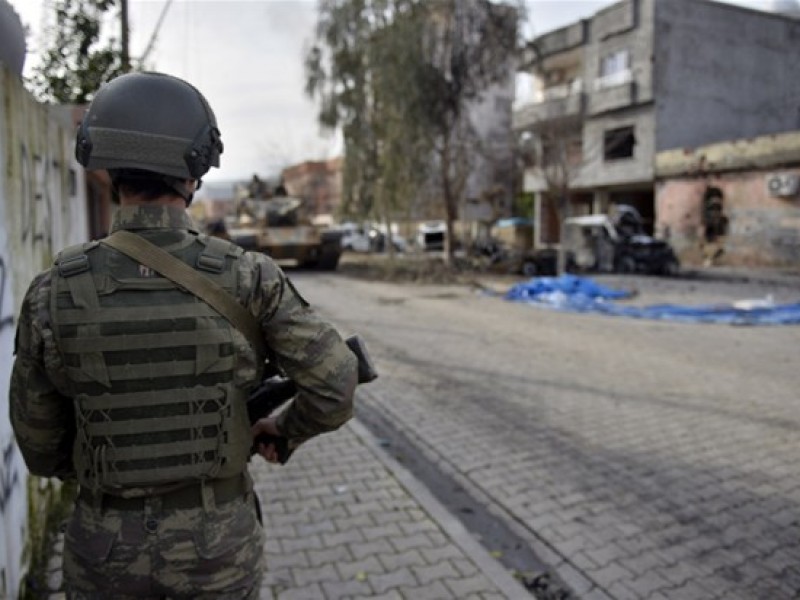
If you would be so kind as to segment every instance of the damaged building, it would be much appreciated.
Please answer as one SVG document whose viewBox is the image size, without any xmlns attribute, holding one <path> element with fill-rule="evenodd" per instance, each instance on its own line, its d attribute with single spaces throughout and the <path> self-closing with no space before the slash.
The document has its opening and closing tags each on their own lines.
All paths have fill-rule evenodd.
<svg viewBox="0 0 800 600">
<path fill-rule="evenodd" d="M 800 131 L 717 143 L 690 149 L 679 149 L 661 152 L 656 155 L 656 231 L 662 238 L 667 238 L 688 263 L 747 265 L 752 266 L 800 266 Z"/>
<path fill-rule="evenodd" d="M 786 14 L 768 13 L 707 0 L 622 0 L 585 19 L 540 36 L 528 43 L 522 53 L 520 71 L 531 78 L 530 97 L 518 100 L 512 121 L 524 162 L 523 190 L 534 194 L 535 245 L 540 248 L 558 245 L 560 221 L 564 216 L 608 212 L 616 205 L 632 205 L 642 216 L 648 233 L 671 238 L 685 263 L 724 259 L 730 263 L 783 264 L 797 259 L 797 251 L 785 249 L 797 235 L 787 235 L 800 201 L 784 192 L 778 213 L 760 219 L 758 210 L 775 210 L 767 186 L 761 204 L 752 193 L 746 210 L 726 183 L 714 182 L 725 162 L 725 179 L 754 167 L 759 171 L 751 176 L 765 181 L 775 169 L 794 168 L 786 176 L 796 172 L 798 164 L 758 142 L 764 154 L 756 163 L 749 159 L 717 161 L 716 171 L 699 172 L 693 162 L 709 147 L 735 153 L 743 146 L 735 140 L 752 140 L 800 132 L 800 79 L 792 76 L 800 59 L 800 20 Z M 677 191 L 679 180 L 692 183 L 692 194 Z M 799 135 L 787 135 L 781 143 L 797 144 Z M 693 158 L 677 162 L 675 153 L 692 154 Z M 753 229 L 775 227 L 775 234 Z"/>
</svg>

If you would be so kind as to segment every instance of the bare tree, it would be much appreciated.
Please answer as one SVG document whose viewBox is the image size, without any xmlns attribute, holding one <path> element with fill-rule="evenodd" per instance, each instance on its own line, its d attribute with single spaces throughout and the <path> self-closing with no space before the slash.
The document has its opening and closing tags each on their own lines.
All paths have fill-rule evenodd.
<svg viewBox="0 0 800 600">
<path fill-rule="evenodd" d="M 320 3 L 317 44 L 306 56 L 307 92 L 320 100 L 319 122 L 327 128 L 342 127 L 345 141 L 344 185 L 347 208 L 360 214 L 378 214 L 388 222 L 394 214 L 407 210 L 413 200 L 435 185 L 447 224 L 447 258 L 453 257 L 454 224 L 479 143 L 466 108 L 494 83 L 508 77 L 516 47 L 518 9 L 506 4 L 499 5 L 485 0 L 326 0 Z"/>
<path fill-rule="evenodd" d="M 446 253 L 448 261 L 452 261 L 453 255 L 454 227 L 477 145 L 478 137 L 470 120 L 468 108 L 492 86 L 507 77 L 517 48 L 517 23 L 522 9 L 508 4 L 497 4 L 483 0 L 443 0 L 427 4 L 430 10 L 427 47 L 428 66 L 420 72 L 424 106 L 423 113 L 433 135 L 439 174 L 438 178 L 447 228 Z"/>
<path fill-rule="evenodd" d="M 533 124 L 528 131 L 524 132 L 520 141 L 520 149 L 525 167 L 531 169 L 535 177 L 544 184 L 544 192 L 547 199 L 555 203 L 558 224 L 559 240 L 559 248 L 557 270 L 559 274 L 566 270 L 566 254 L 564 246 L 565 234 L 565 222 L 572 214 L 574 190 L 586 165 L 595 158 L 600 146 L 594 144 L 589 144 L 584 140 L 581 122 L 567 119 L 547 119 Z"/>
</svg>

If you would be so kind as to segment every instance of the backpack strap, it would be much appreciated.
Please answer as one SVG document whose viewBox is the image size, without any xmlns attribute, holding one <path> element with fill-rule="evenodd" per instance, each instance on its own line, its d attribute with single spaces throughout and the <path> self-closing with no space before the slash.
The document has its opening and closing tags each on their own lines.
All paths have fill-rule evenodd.
<svg viewBox="0 0 800 600">
<path fill-rule="evenodd" d="M 261 358 L 266 357 L 266 347 L 258 322 L 240 303 L 223 288 L 182 261 L 137 234 L 124 230 L 119 230 L 100 241 L 159 273 L 187 290 L 215 309 L 246 337 Z"/>
</svg>

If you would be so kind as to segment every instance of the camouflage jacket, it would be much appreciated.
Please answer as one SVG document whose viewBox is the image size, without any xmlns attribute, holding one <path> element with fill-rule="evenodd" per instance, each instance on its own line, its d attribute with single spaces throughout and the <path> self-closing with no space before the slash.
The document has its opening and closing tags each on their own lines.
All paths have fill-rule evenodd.
<svg viewBox="0 0 800 600">
<path fill-rule="evenodd" d="M 279 417 L 278 427 L 295 445 L 318 434 L 336 429 L 351 418 L 353 394 L 357 378 L 357 361 L 333 326 L 320 318 L 297 292 L 281 269 L 268 257 L 262 254 L 247 252 L 238 260 L 239 300 L 260 323 L 265 342 L 280 367 L 296 384 L 299 391 L 295 399 Z M 60 352 L 54 339 L 50 315 L 51 269 L 36 275 L 26 294 L 20 313 L 15 344 L 15 357 L 10 386 L 10 417 L 18 444 L 30 471 L 39 476 L 70 477 L 74 472 L 71 456 L 75 435 L 75 418 L 72 398 L 68 395 L 69 383 Z M 165 247 L 197 234 L 185 210 L 168 207 L 146 206 L 120 207 L 114 218 L 111 232 L 121 229 L 135 231 L 154 244 Z"/>
</svg>

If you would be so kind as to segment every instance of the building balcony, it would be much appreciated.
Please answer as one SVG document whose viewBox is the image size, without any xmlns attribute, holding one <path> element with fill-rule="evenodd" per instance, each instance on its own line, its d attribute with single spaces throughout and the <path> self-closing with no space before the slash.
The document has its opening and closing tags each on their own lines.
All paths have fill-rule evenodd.
<svg viewBox="0 0 800 600">
<path fill-rule="evenodd" d="M 537 99 L 532 102 L 524 104 L 514 111 L 512 119 L 512 126 L 515 130 L 535 128 L 537 124 L 573 117 L 578 117 L 584 114 L 584 95 L 579 81 L 572 84 L 552 87 L 543 91 Z"/>
<path fill-rule="evenodd" d="M 588 103 L 587 112 L 592 115 L 627 107 L 633 105 L 635 101 L 635 82 L 628 71 L 599 79 L 595 81 L 594 90 L 588 97 Z"/>
<path fill-rule="evenodd" d="M 570 50 L 583 45 L 587 42 L 588 21 L 583 20 L 545 34 L 535 39 L 523 50 L 522 59 L 523 68 L 534 66 L 544 58 Z"/>
<path fill-rule="evenodd" d="M 593 19 L 592 26 L 593 37 L 598 40 L 603 40 L 614 35 L 619 34 L 632 29 L 636 26 L 636 5 L 635 0 L 625 0 L 616 3 L 598 12 Z"/>
</svg>

